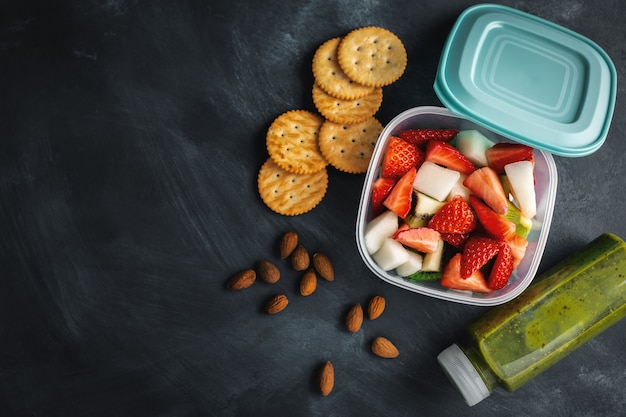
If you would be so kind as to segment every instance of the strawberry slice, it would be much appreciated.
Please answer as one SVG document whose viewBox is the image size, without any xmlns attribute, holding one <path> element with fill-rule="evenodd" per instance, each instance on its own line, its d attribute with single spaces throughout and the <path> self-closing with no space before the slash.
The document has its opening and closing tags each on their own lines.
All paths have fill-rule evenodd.
<svg viewBox="0 0 626 417">
<path fill-rule="evenodd" d="M 447 143 L 434 140 L 432 140 L 427 143 L 425 153 L 425 160 L 444 166 L 448 168 L 468 175 L 475 171 L 476 169 L 475 165 L 453 146 Z"/>
<path fill-rule="evenodd" d="M 424 149 L 428 141 L 433 140 L 444 142 L 449 142 L 456 137 L 459 131 L 456 129 L 407 129 L 409 130 L 404 130 L 399 133 L 400 138 L 420 148 Z"/>
<path fill-rule="evenodd" d="M 493 290 L 497 290 L 503 288 L 508 282 L 513 269 L 514 260 L 511 248 L 507 243 L 501 243 L 499 252 L 498 252 L 487 282 L 488 287 Z"/>
<path fill-rule="evenodd" d="M 496 240 L 485 236 L 471 236 L 465 244 L 463 249 L 460 267 L 460 274 L 461 278 L 466 278 L 470 276 L 476 271 L 484 266 L 495 256 L 500 252 L 502 244 Z"/>
<path fill-rule="evenodd" d="M 489 167 L 490 167 L 499 173 L 504 171 L 504 166 L 510 163 L 522 161 L 526 160 L 534 162 L 534 157 L 533 148 L 524 144 L 500 142 L 496 144 L 485 152 Z"/>
<path fill-rule="evenodd" d="M 505 215 L 508 210 L 508 200 L 499 177 L 495 170 L 489 167 L 484 167 L 474 171 L 463 181 L 463 185 L 469 189 L 474 194 L 479 197 L 492 209 L 499 214 Z"/>
<path fill-rule="evenodd" d="M 417 170 L 414 166 L 400 178 L 382 204 L 403 219 L 410 213 L 413 191 L 413 182 L 414 182 Z"/>
<path fill-rule="evenodd" d="M 528 241 L 524 237 L 517 234 L 513 234 L 507 239 L 505 243 L 510 247 L 512 251 L 513 261 L 513 269 L 517 268 L 517 267 L 525 255 L 528 245 Z"/>
<path fill-rule="evenodd" d="M 484 277 L 481 271 L 477 270 L 468 277 L 463 279 L 460 274 L 462 253 L 458 253 L 453 256 L 444 269 L 442 277 L 440 282 L 442 286 L 452 289 L 461 290 L 466 290 L 481 293 L 489 293 L 493 291 L 488 287 Z"/>
<path fill-rule="evenodd" d="M 470 233 L 440 233 L 441 239 L 458 249 L 461 249 L 470 236 Z"/>
<path fill-rule="evenodd" d="M 396 183 L 396 180 L 392 178 L 387 178 L 379 177 L 373 182 L 372 187 L 371 201 L 372 213 L 372 218 L 376 217 L 380 214 L 385 210 L 383 203 L 393 188 Z"/>
<path fill-rule="evenodd" d="M 469 202 L 471 207 L 473 208 L 479 223 L 488 235 L 498 240 L 505 241 L 515 233 L 516 227 L 515 223 L 511 222 L 503 216 L 498 214 L 489 207 L 480 199 L 474 195 L 470 195 Z"/>
<path fill-rule="evenodd" d="M 424 153 L 414 145 L 407 142 L 397 137 L 390 137 L 385 156 L 383 160 L 381 172 L 381 177 L 393 178 L 397 179 L 401 177 L 413 167 L 418 168 L 424 160 Z"/>
<path fill-rule="evenodd" d="M 439 232 L 436 231 L 428 227 L 420 227 L 416 228 L 411 228 L 400 230 L 394 234 L 393 238 L 404 245 L 414 249 L 420 252 L 431 253 L 437 251 L 441 238 Z"/>
<path fill-rule="evenodd" d="M 475 229 L 476 225 L 476 219 L 470 206 L 461 196 L 457 195 L 444 205 L 429 221 L 428 226 L 436 230 L 441 233 L 446 233 L 459 234 L 468 233 Z"/>
</svg>

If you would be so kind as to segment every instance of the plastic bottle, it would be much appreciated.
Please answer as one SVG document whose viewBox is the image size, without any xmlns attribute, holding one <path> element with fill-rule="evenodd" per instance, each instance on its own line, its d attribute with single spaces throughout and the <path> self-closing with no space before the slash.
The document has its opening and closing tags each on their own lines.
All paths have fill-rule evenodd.
<svg viewBox="0 0 626 417">
<path fill-rule="evenodd" d="M 577 348 L 626 316 L 626 243 L 613 234 L 604 233 L 575 254 L 559 263 L 544 273 L 516 299 L 492 309 L 467 327 L 464 339 L 452 345 L 439 354 L 438 361 L 450 379 L 462 393 L 468 405 L 472 406 L 486 398 L 497 386 L 509 391 L 515 390 Z"/>
</svg>

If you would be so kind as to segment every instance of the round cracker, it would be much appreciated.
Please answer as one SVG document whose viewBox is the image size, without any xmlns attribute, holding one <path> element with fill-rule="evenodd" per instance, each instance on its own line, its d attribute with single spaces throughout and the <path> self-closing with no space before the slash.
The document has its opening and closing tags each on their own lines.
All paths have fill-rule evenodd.
<svg viewBox="0 0 626 417">
<path fill-rule="evenodd" d="M 313 102 L 317 109 L 326 119 L 339 124 L 355 124 L 360 123 L 374 116 L 382 104 L 383 96 L 382 88 L 378 87 L 373 89 L 372 93 L 360 98 L 349 100 L 340 99 L 327 94 L 320 86 L 315 83 L 312 92 Z"/>
<path fill-rule="evenodd" d="M 346 35 L 339 44 L 337 51 L 338 63 L 346 75 L 360 84 L 377 87 L 386 86 L 396 81 L 405 71 L 407 64 L 407 52 L 401 40 L 392 32 L 384 28 L 373 26 L 369 26 L 354 30 Z"/>
<path fill-rule="evenodd" d="M 331 165 L 337 169 L 344 172 L 358 174 L 366 172 L 368 168 L 371 157 L 379 136 L 383 129 L 382 125 L 376 118 L 371 118 L 358 124 L 339 124 L 326 120 L 320 129 L 319 140 L 319 144 L 321 152 Z"/>
<path fill-rule="evenodd" d="M 272 158 L 268 158 L 260 169 L 257 180 L 259 193 L 265 204 L 272 210 L 277 213 L 288 216 L 294 216 L 308 212 L 318 205 L 325 195 L 328 185 L 328 174 L 326 168 L 310 174 L 298 174 L 285 170 L 275 163 Z"/>
<path fill-rule="evenodd" d="M 361 85 L 357 83 L 346 75 L 339 65 L 337 58 L 337 48 L 341 40 L 340 36 L 329 40 L 322 44 L 315 52 L 312 63 L 312 69 L 314 78 L 316 82 L 325 92 L 334 97 L 350 100 L 363 97 L 371 93 L 374 87 Z"/>
<path fill-rule="evenodd" d="M 319 149 L 318 142 L 318 136 L 319 130 L 324 120 L 320 115 L 304 110 L 292 110 L 278 116 L 271 124 L 266 135 L 266 144 L 268 152 L 275 163 L 285 170 L 299 174 L 306 174 L 316 172 L 326 167 L 327 163 Z"/>
</svg>

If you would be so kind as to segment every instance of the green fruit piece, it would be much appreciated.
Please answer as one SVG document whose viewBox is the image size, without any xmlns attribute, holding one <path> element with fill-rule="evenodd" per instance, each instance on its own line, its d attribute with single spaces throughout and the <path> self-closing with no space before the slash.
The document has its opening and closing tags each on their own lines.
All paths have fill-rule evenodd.
<svg viewBox="0 0 626 417">
<path fill-rule="evenodd" d="M 442 272 L 438 271 L 419 271 L 415 273 L 408 276 L 407 278 L 412 281 L 433 281 L 441 279 L 442 275 Z"/>
<path fill-rule="evenodd" d="M 427 226 L 428 223 L 431 217 L 441 209 L 445 203 L 428 196 L 420 192 L 416 192 L 415 197 L 415 207 L 412 213 L 409 214 L 405 220 L 412 228 Z"/>
<path fill-rule="evenodd" d="M 410 213 L 404 220 L 411 228 L 416 228 L 426 226 L 433 215 L 432 214 L 416 213 Z"/>
<path fill-rule="evenodd" d="M 508 220 L 512 222 L 516 225 L 516 229 L 515 233 L 526 239 L 533 225 L 532 220 L 524 216 L 516 205 L 509 201 L 508 204 L 508 210 L 505 216 Z"/>
</svg>

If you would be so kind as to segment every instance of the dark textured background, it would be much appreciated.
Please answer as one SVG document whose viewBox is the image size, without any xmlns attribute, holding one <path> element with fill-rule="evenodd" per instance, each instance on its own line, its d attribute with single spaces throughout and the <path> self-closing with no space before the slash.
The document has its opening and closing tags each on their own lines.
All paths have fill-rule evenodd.
<svg viewBox="0 0 626 417">
<path fill-rule="evenodd" d="M 256 193 L 256 173 L 267 155 L 264 145 L 265 130 L 278 114 L 294 108 L 314 109 L 310 94 L 313 79 L 309 66 L 315 49 L 324 41 L 364 25 L 381 25 L 395 32 L 407 46 L 409 62 L 405 76 L 388 88 L 377 118 L 384 124 L 401 111 L 418 105 L 440 105 L 431 87 L 443 43 L 459 13 L 474 1 L 179 1 L 92 0 L 55 2 L 41 0 L 0 2 L 0 416 L 482 416 L 622 416 L 626 414 L 626 323 L 618 324 L 513 394 L 498 390 L 481 404 L 469 409 L 436 364 L 436 354 L 458 338 L 464 325 L 486 310 L 437 300 L 392 287 L 373 276 L 360 260 L 353 235 L 363 176 L 330 171 L 329 191 L 320 205 L 308 214 L 292 218 L 279 216 L 265 207 Z M 575 159 L 556 157 L 559 179 L 554 220 L 540 272 L 607 230 L 626 238 L 624 177 L 626 32 L 624 28 L 625 5 L 622 1 L 514 0 L 503 3 L 561 24 L 598 42 L 613 59 L 619 74 L 616 113 L 605 145 L 592 156 Z M 277 238 L 288 229 L 297 230 L 309 251 L 326 251 L 335 262 L 336 282 L 320 284 L 315 294 L 305 299 L 297 294 L 298 275 L 277 257 Z M 262 258 L 276 261 L 284 275 L 276 286 L 259 283 L 241 293 L 224 290 L 226 278 Z M 388 308 L 383 316 L 352 336 L 343 329 L 343 316 L 349 306 L 376 294 L 387 296 Z M 327 359 L 336 365 L 336 388 L 328 398 L 316 392 L 315 371 Z M 402 350 L 398 360 L 382 360 L 369 353 L 368 344 L 377 334 L 389 337 Z M 268 318 L 261 310 L 266 299 L 276 292 L 286 292 L 292 301 L 282 314 Z"/>
</svg>

